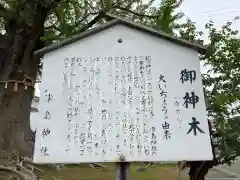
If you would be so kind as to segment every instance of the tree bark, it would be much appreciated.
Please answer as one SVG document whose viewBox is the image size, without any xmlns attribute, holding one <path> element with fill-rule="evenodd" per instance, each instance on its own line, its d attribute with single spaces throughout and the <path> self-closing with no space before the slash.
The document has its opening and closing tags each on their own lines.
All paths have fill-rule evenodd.
<svg viewBox="0 0 240 180">
<path fill-rule="evenodd" d="M 25 85 L 34 83 L 36 76 L 40 60 L 39 58 L 33 58 L 33 52 L 37 49 L 41 48 L 45 45 L 40 41 L 40 37 L 43 36 L 44 24 L 47 12 L 41 3 L 34 5 L 31 10 L 33 12 L 31 17 L 26 17 L 29 19 L 24 19 L 18 16 L 7 23 L 6 28 L 7 33 L 4 36 L 0 37 L 0 108 L 0 155 L 0 164 L 5 163 L 11 154 L 17 154 L 21 156 L 26 156 L 30 157 L 33 155 L 34 139 L 34 133 L 31 132 L 29 119 L 30 115 L 31 103 L 33 96 L 34 88 Z M 16 14 L 24 14 L 24 6 L 23 8 Z"/>
<path fill-rule="evenodd" d="M 209 170 L 210 169 L 214 166 L 212 164 L 213 162 L 211 161 L 191 161 L 193 162 L 189 162 L 189 176 L 190 180 L 205 180 L 205 178 Z"/>
</svg>

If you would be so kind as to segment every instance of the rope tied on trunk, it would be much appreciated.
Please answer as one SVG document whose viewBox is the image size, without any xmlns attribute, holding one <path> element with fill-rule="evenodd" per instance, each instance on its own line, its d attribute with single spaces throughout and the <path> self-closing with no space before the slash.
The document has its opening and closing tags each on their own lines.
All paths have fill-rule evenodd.
<svg viewBox="0 0 240 180">
<path fill-rule="evenodd" d="M 22 81 L 16 80 L 12 80 L 0 81 L 0 84 L 4 84 L 4 88 L 8 88 L 8 86 L 11 82 L 12 83 L 14 84 L 13 91 L 16 92 L 18 91 L 20 86 L 23 85 L 25 90 L 27 90 L 29 87 L 32 88 L 30 87 L 34 88 L 34 86 L 36 82 L 37 81 L 32 80 L 34 79 L 24 74 L 23 77 L 24 75 L 24 79 Z"/>
</svg>

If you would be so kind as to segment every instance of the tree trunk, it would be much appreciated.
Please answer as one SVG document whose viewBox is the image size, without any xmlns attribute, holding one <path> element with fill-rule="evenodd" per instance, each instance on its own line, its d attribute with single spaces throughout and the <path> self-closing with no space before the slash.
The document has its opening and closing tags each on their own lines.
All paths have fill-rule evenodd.
<svg viewBox="0 0 240 180">
<path fill-rule="evenodd" d="M 188 163 L 190 164 L 189 167 L 189 179 L 192 180 L 205 180 L 205 178 L 209 170 L 210 169 L 214 166 L 212 166 L 212 161 L 193 161 Z"/>
<path fill-rule="evenodd" d="M 34 91 L 34 88 L 26 85 L 34 85 L 39 64 L 39 58 L 33 58 L 33 51 L 43 47 L 43 43 L 39 39 L 43 35 L 44 23 L 47 13 L 42 5 L 39 2 L 39 5 L 35 4 L 32 10 L 33 11 L 32 16 L 27 19 L 23 19 L 19 16 L 6 24 L 6 28 L 7 32 L 4 36 L 0 37 L 0 112 L 0 157 L 1 155 L 0 163 L 6 163 L 6 158 L 13 153 L 18 155 L 31 157 L 33 155 L 34 139 L 34 135 L 30 128 L 30 121 L 29 119 L 30 115 L 31 103 Z M 18 14 L 24 14 L 24 6 Z"/>
</svg>

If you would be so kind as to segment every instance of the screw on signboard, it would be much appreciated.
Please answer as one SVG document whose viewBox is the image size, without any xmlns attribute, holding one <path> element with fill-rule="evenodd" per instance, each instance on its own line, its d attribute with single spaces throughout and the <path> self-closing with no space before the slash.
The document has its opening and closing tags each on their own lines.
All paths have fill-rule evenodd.
<svg viewBox="0 0 240 180">
<path fill-rule="evenodd" d="M 120 157 L 120 162 L 117 162 L 116 165 L 116 180 L 131 180 L 130 171 L 130 164 L 129 162 L 125 162 L 125 158 L 122 154 Z"/>
<path fill-rule="evenodd" d="M 122 43 L 122 39 L 120 39 L 122 38 L 118 39 L 118 43 Z"/>
</svg>

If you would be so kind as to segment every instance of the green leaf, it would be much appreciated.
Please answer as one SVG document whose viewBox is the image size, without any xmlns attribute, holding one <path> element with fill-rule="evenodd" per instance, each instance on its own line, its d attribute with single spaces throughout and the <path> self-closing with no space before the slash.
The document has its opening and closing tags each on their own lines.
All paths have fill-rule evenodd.
<svg viewBox="0 0 240 180">
<path fill-rule="evenodd" d="M 105 10 L 109 10 L 112 9 L 112 0 L 103 0 L 104 2 Z"/>
</svg>

